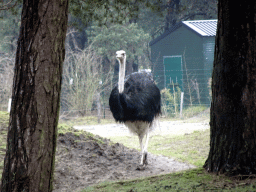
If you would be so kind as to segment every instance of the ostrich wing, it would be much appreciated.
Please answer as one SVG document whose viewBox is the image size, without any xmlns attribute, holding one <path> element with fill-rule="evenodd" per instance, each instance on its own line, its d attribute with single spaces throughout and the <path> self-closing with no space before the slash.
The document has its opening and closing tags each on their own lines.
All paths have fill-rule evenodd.
<svg viewBox="0 0 256 192">
<path fill-rule="evenodd" d="M 160 92 L 158 88 L 154 83 L 151 75 L 149 75 L 146 73 L 133 73 L 127 77 L 125 83 L 124 88 L 124 92 L 119 94 L 116 86 L 112 91 L 109 100 L 110 108 L 116 121 L 122 122 L 131 121 L 135 121 L 139 120 L 144 121 L 151 123 L 155 117 L 161 113 L 160 100 Z"/>
<path fill-rule="evenodd" d="M 125 89 L 123 94 L 120 95 L 120 102 L 123 108 L 124 112 L 124 116 L 125 120 L 135 121 L 138 120 L 146 121 L 151 123 L 153 121 L 154 117 L 158 115 L 160 112 L 160 92 L 158 95 L 159 89 L 153 84 L 151 84 L 143 87 L 137 86 L 132 86 L 127 89 Z M 127 85 L 129 83 L 126 83 L 126 87 Z"/>
</svg>

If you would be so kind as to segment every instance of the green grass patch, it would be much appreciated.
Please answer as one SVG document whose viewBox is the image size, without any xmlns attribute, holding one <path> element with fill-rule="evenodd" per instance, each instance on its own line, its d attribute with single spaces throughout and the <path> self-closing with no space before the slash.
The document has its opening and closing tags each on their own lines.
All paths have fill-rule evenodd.
<svg viewBox="0 0 256 192">
<path fill-rule="evenodd" d="M 9 113 L 4 111 L 0 111 L 0 126 L 4 126 L 7 127 L 9 122 Z"/>
<path fill-rule="evenodd" d="M 204 163 L 208 155 L 209 149 L 210 131 L 209 129 L 204 131 L 194 131 L 193 133 L 179 136 L 163 135 L 159 135 L 151 136 L 149 142 L 148 151 L 156 155 L 162 155 L 173 158 L 179 161 L 186 162 L 195 165 L 199 167 L 203 166 Z M 120 137 L 116 136 L 114 137 L 109 137 L 113 142 L 117 142 L 121 143 L 130 148 L 134 148 L 135 149 L 140 150 L 139 142 L 137 136 L 124 136 Z"/>
<path fill-rule="evenodd" d="M 203 122 L 208 123 L 210 118 L 210 108 L 206 108 L 208 107 L 202 105 L 198 106 L 193 106 L 187 107 L 183 109 L 182 117 L 181 118 L 179 113 L 173 116 L 167 117 L 162 117 L 158 119 L 161 121 L 180 121 L 186 123 L 201 123 Z"/>
<path fill-rule="evenodd" d="M 89 125 L 104 124 L 114 123 L 115 121 L 111 119 L 103 119 L 99 120 L 102 122 L 98 123 L 98 118 L 95 116 L 86 116 L 84 117 L 80 117 L 76 118 L 74 123 L 76 124 L 74 125 Z"/>
<path fill-rule="evenodd" d="M 0 180 L 2 176 L 3 167 L 4 163 L 4 159 L 6 151 L 7 135 L 7 131 L 9 120 L 9 114 L 8 112 L 0 111 Z"/>
<path fill-rule="evenodd" d="M 98 118 L 94 116 L 87 116 L 83 117 L 79 117 L 67 120 L 60 120 L 60 123 L 64 123 L 68 124 L 72 126 L 77 125 L 94 125 L 103 124 L 101 125 L 107 124 L 114 123 L 116 122 L 112 119 L 101 119 L 101 121 L 102 122 L 98 123 Z"/>
<path fill-rule="evenodd" d="M 6 151 L 7 137 L 7 131 L 9 120 L 9 113 L 7 112 L 0 111 L 0 180 L 2 176 L 3 165 L 4 163 L 4 159 Z M 105 142 L 101 139 L 103 138 L 98 137 L 91 133 L 85 131 L 79 130 L 75 130 L 73 127 L 74 123 L 75 125 L 76 123 L 75 119 L 74 121 L 63 122 L 58 124 L 58 134 L 64 134 L 68 132 L 71 132 L 78 136 L 82 134 L 87 137 L 101 144 Z M 89 117 L 84 118 L 78 119 L 81 124 L 85 122 L 89 123 L 90 124 L 96 124 L 97 120 L 97 118 Z M 107 123 L 109 120 L 106 120 Z M 106 121 L 101 121 L 103 122 L 101 123 L 105 122 Z"/>
<path fill-rule="evenodd" d="M 97 136 L 89 132 L 88 132 L 81 130 L 77 130 L 73 128 L 70 124 L 63 123 L 59 123 L 61 124 L 58 124 L 58 134 L 64 134 L 70 132 L 74 133 L 75 136 L 78 136 L 83 135 L 88 138 L 90 138 L 100 144 L 103 144 L 104 143 L 103 138 Z"/>
<path fill-rule="evenodd" d="M 200 106 L 194 106 L 188 107 L 183 110 L 183 118 L 189 118 L 199 114 L 207 109 L 207 107 L 202 105 L 198 105 Z"/>
<path fill-rule="evenodd" d="M 209 150 L 209 142 L 210 134 L 208 130 L 203 131 L 196 131 L 190 134 L 180 136 L 160 135 L 151 136 L 148 148 L 148 152 L 158 155 L 162 155 L 174 158 L 177 160 L 189 163 L 198 166 L 198 168 L 181 172 L 144 178 L 130 180 L 126 181 L 110 182 L 104 182 L 94 186 L 90 186 L 83 190 L 83 192 L 91 191 L 108 192 L 119 191 L 117 192 L 128 191 L 132 192 L 149 191 L 209 191 L 256 191 L 256 183 L 255 179 L 240 180 L 233 178 L 207 173 L 202 167 L 207 157 Z M 88 125 L 97 124 L 97 118 L 92 118 L 87 117 L 79 119 L 66 122 L 61 122 L 58 126 L 58 134 L 64 134 L 68 132 L 72 132 L 77 136 L 81 134 L 85 135 L 87 137 L 100 143 L 104 143 L 103 139 L 92 134 L 81 130 L 74 130 L 72 125 L 83 124 Z M 6 138 L 9 119 L 9 114 L 5 112 L 0 112 L 0 172 L 0 179 L 1 179 L 6 147 Z M 114 143 L 119 142 L 130 148 L 140 149 L 138 138 L 137 136 L 128 136 L 124 137 L 109 137 Z M 107 123 L 114 123 L 114 121 L 106 120 Z M 105 123 L 103 120 L 101 124 Z"/>
<path fill-rule="evenodd" d="M 68 132 L 73 132 L 74 130 L 71 125 L 64 123 L 59 123 L 58 126 L 58 134 L 64 134 Z"/>
<path fill-rule="evenodd" d="M 176 173 L 169 174 L 150 177 L 140 179 L 136 179 L 124 181 L 112 182 L 104 182 L 98 185 L 88 187 L 80 192 L 89 192 L 93 191 L 102 192 L 114 192 L 112 191 L 125 192 L 129 191 L 132 192 L 143 192 L 160 191 L 158 192 L 167 191 L 226 191 L 256 191 L 256 185 L 255 180 L 243 180 L 245 181 L 237 180 L 232 180 L 228 177 L 211 174 L 207 173 L 203 168 L 199 168 Z"/>
</svg>

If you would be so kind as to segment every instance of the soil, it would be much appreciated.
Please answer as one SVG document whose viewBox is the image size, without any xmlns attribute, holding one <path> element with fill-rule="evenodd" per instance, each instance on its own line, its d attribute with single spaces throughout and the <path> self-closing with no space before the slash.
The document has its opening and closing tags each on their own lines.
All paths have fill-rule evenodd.
<svg viewBox="0 0 256 192">
<path fill-rule="evenodd" d="M 55 161 L 54 192 L 61 192 L 80 191 L 89 186 L 105 181 L 113 181 L 129 179 L 133 179 L 169 173 L 192 168 L 195 166 L 178 162 L 172 159 L 162 156 L 158 156 L 148 153 L 148 164 L 145 170 L 136 170 L 141 158 L 140 152 L 134 149 L 130 149 L 119 143 L 113 143 L 108 139 L 98 136 L 94 137 L 81 134 L 79 136 L 75 129 L 73 133 L 59 134 Z M 1 119 L 0 124 L 0 141 L 6 141 L 6 133 L 9 115 L 6 115 L 6 120 Z M 3 166 L 3 162 L 6 150 L 6 146 L 0 146 L 0 173 L 2 172 Z"/>
<path fill-rule="evenodd" d="M 101 136 L 93 137 L 80 134 L 79 136 L 75 133 L 67 133 L 59 135 L 56 156 L 54 183 L 54 192 L 79 191 L 89 186 L 105 181 L 112 181 L 128 179 L 132 179 L 163 174 L 194 168 L 194 166 L 183 163 L 181 163 L 163 156 L 157 156 L 152 154 L 148 154 L 148 164 L 145 170 L 136 170 L 140 160 L 140 152 L 134 149 L 130 149 L 118 143 L 113 144 L 110 140 L 100 137 Z"/>
</svg>

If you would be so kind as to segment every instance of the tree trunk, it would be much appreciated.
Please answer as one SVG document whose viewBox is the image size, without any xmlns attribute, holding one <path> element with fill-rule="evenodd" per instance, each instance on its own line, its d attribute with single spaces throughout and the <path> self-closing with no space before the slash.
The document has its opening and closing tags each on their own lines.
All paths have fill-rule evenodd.
<svg viewBox="0 0 256 192">
<path fill-rule="evenodd" d="M 249 174 L 256 173 L 256 112 L 256 58 L 256 43 L 255 39 L 256 25 L 256 2 L 248 0 L 244 1 L 219 0 L 218 9 L 218 24 L 215 49 L 215 56 L 212 80 L 212 99 L 210 125 L 210 150 L 208 158 L 205 163 L 204 167 L 210 172 L 225 173 L 230 175 L 239 174 Z"/>
<path fill-rule="evenodd" d="M 126 73 L 125 74 L 126 76 L 131 74 L 132 72 L 133 74 L 133 69 L 132 65 L 133 67 L 133 62 L 129 61 L 127 61 L 126 64 Z"/>
<path fill-rule="evenodd" d="M 101 115 L 102 117 L 101 110 L 101 106 L 100 97 L 100 93 L 96 93 L 97 107 L 97 113 L 98 119 L 98 123 L 101 123 Z"/>
<path fill-rule="evenodd" d="M 2 177 L 2 186 L 1 191 L 15 192 L 26 191 L 40 191 L 44 192 L 52 191 L 52 185 L 54 169 L 54 162 L 56 146 L 57 128 L 61 88 L 61 81 L 62 69 L 65 53 L 65 41 L 67 25 L 68 11 L 68 0 L 24 0 L 21 21 L 20 33 L 18 41 L 14 74 L 14 78 L 9 128 L 8 129 L 7 149 Z"/>
</svg>

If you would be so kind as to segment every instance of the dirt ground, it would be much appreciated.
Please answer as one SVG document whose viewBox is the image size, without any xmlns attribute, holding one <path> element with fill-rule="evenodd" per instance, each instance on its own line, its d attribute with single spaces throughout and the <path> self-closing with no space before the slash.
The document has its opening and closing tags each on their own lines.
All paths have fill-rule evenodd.
<svg viewBox="0 0 256 192">
<path fill-rule="evenodd" d="M 149 163 L 145 170 L 136 170 L 140 160 L 140 153 L 134 149 L 130 149 L 118 143 L 114 144 L 107 139 L 99 137 L 95 138 L 82 135 L 78 136 L 73 133 L 67 133 L 65 134 L 59 135 L 57 148 L 55 168 L 54 192 L 76 191 L 80 191 L 88 186 L 96 184 L 103 181 L 113 181 L 118 180 L 139 178 L 143 177 L 169 173 L 187 169 L 195 167 L 194 166 L 178 162 L 163 156 L 157 156 L 150 154 L 148 156 L 148 161 Z"/>
</svg>

